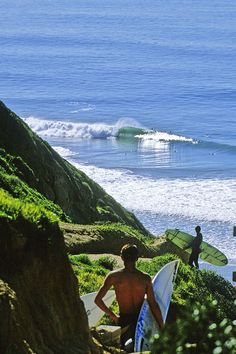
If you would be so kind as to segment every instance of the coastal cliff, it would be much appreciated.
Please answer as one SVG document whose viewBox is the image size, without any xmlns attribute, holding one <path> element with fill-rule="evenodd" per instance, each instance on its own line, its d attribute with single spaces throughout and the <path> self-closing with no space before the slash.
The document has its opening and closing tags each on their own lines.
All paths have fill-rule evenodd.
<svg viewBox="0 0 236 354">
<path fill-rule="evenodd" d="M 0 353 L 5 354 L 24 354 L 32 353 L 43 354 L 76 353 L 87 354 L 107 353 L 99 344 L 92 339 L 84 306 L 80 298 L 78 281 L 69 262 L 63 234 L 59 226 L 59 221 L 67 222 L 78 221 L 82 223 L 106 220 L 116 220 L 129 223 L 138 229 L 146 231 L 133 215 L 126 211 L 110 197 L 97 185 L 87 177 L 64 160 L 45 142 L 32 132 L 23 121 L 1 103 L 0 108 Z"/>
<path fill-rule="evenodd" d="M 50 145 L 34 133 L 27 125 L 27 124 L 8 108 L 0 100 L 0 148 L 5 149 L 7 153 L 21 158 L 28 167 L 27 173 L 22 173 L 21 178 L 32 188 L 37 190 L 41 194 L 61 207 L 64 212 L 71 218 L 73 222 L 84 224 L 90 224 L 99 221 L 105 221 L 122 222 L 135 228 L 147 235 L 148 232 L 134 215 L 125 209 L 110 196 L 97 184 L 87 176 L 61 157 L 58 153 L 53 150 Z"/>
</svg>

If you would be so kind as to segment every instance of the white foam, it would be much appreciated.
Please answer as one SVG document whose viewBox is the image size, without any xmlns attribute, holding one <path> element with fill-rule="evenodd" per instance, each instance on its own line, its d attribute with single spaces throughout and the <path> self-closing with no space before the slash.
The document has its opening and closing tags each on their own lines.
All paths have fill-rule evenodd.
<svg viewBox="0 0 236 354">
<path fill-rule="evenodd" d="M 148 141 L 163 142 L 178 141 L 195 143 L 197 141 L 195 141 L 191 138 L 186 137 L 177 135 L 172 133 L 162 132 L 157 131 L 153 132 L 149 132 L 145 134 L 137 135 L 135 136 L 138 138 L 144 141 Z"/>
<path fill-rule="evenodd" d="M 79 123 L 63 121 L 47 120 L 41 119 L 31 116 L 27 118 L 23 118 L 25 122 L 29 125 L 32 130 L 42 137 L 49 137 L 72 138 L 85 138 L 108 139 L 117 136 L 119 129 L 125 127 L 145 128 L 140 125 L 137 121 L 131 118 L 127 117 L 122 118 L 118 120 L 115 124 L 111 125 L 104 123 Z M 164 142 L 177 141 L 190 142 L 194 143 L 195 141 L 193 139 L 177 135 L 170 133 L 147 130 L 146 129 L 144 134 L 134 136 L 143 143 L 154 142 L 152 143 Z M 76 113 L 79 111 L 76 110 L 72 113 Z"/>
<path fill-rule="evenodd" d="M 50 137 L 73 138 L 99 138 L 103 139 L 107 138 L 111 136 L 115 136 L 118 130 L 116 126 L 109 125 L 102 123 L 89 124 L 87 123 L 79 123 L 60 121 L 45 120 L 39 119 L 31 116 L 23 120 L 29 125 L 31 129 L 39 135 L 43 137 Z"/>
<path fill-rule="evenodd" d="M 128 209 L 135 212 L 146 212 L 154 214 L 184 216 L 182 217 L 193 218 L 208 221 L 229 222 L 233 224 L 236 220 L 235 214 L 236 202 L 236 179 L 227 179 L 223 180 L 213 179 L 166 179 L 161 178 L 157 180 L 149 178 L 134 175 L 128 171 L 106 169 L 74 163 L 80 169 L 98 183 L 121 204 Z"/>
<path fill-rule="evenodd" d="M 75 153 L 70 150 L 70 149 L 59 146 L 53 146 L 53 149 L 59 154 L 63 157 L 65 158 L 67 157 L 71 157 L 75 155 L 78 155 L 78 153 Z"/>
</svg>

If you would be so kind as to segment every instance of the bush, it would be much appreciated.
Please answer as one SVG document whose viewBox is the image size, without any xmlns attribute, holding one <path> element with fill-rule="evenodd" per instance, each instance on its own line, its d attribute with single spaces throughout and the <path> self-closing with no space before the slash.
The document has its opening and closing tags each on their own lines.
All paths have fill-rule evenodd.
<svg viewBox="0 0 236 354">
<path fill-rule="evenodd" d="M 116 266 L 117 268 L 117 262 L 114 258 L 107 256 L 103 256 L 101 257 L 96 261 L 98 265 L 103 267 L 109 270 L 113 270 Z"/>
<path fill-rule="evenodd" d="M 219 306 L 218 315 L 219 319 L 224 319 L 222 318 L 227 317 L 233 320 L 236 319 L 236 306 L 233 306 L 233 303 L 236 299 L 236 291 L 235 287 L 233 287 L 231 283 L 227 281 L 216 273 L 212 271 L 202 270 L 196 278 L 196 284 L 199 289 L 201 289 L 201 293 L 205 292 L 204 293 L 205 297 L 207 296 L 217 301 Z"/>
<path fill-rule="evenodd" d="M 175 255 L 171 254 L 166 254 L 166 255 L 154 257 L 149 261 L 144 260 L 140 258 L 137 263 L 137 268 L 144 272 L 148 273 L 150 276 L 154 276 L 165 264 L 174 260 L 178 259 L 179 258 Z"/>
<path fill-rule="evenodd" d="M 171 313 L 172 321 L 181 316 L 180 312 L 188 303 L 195 304 L 197 301 L 203 305 L 206 302 L 216 300 L 218 303 L 217 317 L 221 320 L 226 317 L 232 320 L 236 318 L 236 308 L 233 304 L 236 299 L 236 289 L 226 280 L 214 272 L 204 270 L 200 271 L 194 268 L 192 268 L 180 261 L 173 294 L 171 302 Z M 140 259 L 137 264 L 139 269 L 146 272 L 152 276 L 154 276 L 158 270 L 159 271 L 162 266 L 176 258 L 177 257 L 171 254 L 168 254 L 156 257 L 149 261 L 147 261 Z"/>
<path fill-rule="evenodd" d="M 101 286 L 104 280 L 108 270 L 99 264 L 95 261 L 90 260 L 87 254 L 82 254 L 78 255 L 69 255 L 69 259 L 72 265 L 73 270 L 77 278 L 79 283 L 80 293 L 81 295 L 92 292 L 97 291 Z"/>
<path fill-rule="evenodd" d="M 94 272 L 91 272 L 91 270 L 85 270 L 80 272 L 79 272 L 78 276 L 77 274 L 79 285 L 80 293 L 81 295 L 96 291 L 99 289 L 102 284 L 104 280 L 104 273 L 103 275 L 99 275 Z"/>
<path fill-rule="evenodd" d="M 218 306 L 217 300 L 203 304 L 197 303 L 194 307 L 186 306 L 179 319 L 174 323 L 165 326 L 163 330 L 151 339 L 152 347 L 151 353 L 155 354 L 157 353 L 168 354 L 172 353 L 185 354 L 236 354 L 236 320 L 233 321 L 226 318 L 220 321 L 219 321 L 217 316 Z"/>
<path fill-rule="evenodd" d="M 70 256 L 71 261 L 75 263 L 79 262 L 87 265 L 92 265 L 92 263 L 88 255 L 86 254 L 80 254 L 78 255 Z"/>
<path fill-rule="evenodd" d="M 67 217 L 60 207 L 49 200 L 35 190 L 29 187 L 26 183 L 22 181 L 15 175 L 10 175 L 4 172 L 0 165 L 0 189 L 6 192 L 14 198 L 20 200 L 22 204 L 25 203 L 33 203 L 41 208 L 43 208 L 49 212 L 53 213 L 57 216 L 58 220 L 70 222 L 71 221 L 69 217 Z"/>
</svg>

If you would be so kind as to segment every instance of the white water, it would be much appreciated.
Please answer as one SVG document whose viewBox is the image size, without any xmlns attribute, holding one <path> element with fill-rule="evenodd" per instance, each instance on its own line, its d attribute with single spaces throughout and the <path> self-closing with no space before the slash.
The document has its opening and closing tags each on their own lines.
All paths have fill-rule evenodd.
<svg viewBox="0 0 236 354">
<path fill-rule="evenodd" d="M 22 119 L 29 125 L 29 127 L 42 137 L 48 138 L 52 137 L 63 138 L 82 138 L 87 139 L 91 138 L 100 139 L 104 139 L 114 137 L 116 137 L 120 128 L 129 127 L 141 128 L 146 129 L 133 119 L 127 118 L 122 118 L 117 121 L 114 125 L 109 125 L 103 122 L 97 123 L 87 123 L 83 122 L 77 123 L 73 122 L 49 120 L 40 119 L 32 116 Z M 145 143 L 148 143 L 150 141 L 157 142 L 170 141 L 191 142 L 195 141 L 191 138 L 181 136 L 171 133 L 147 130 L 146 133 L 136 135 L 135 137 Z"/>
<path fill-rule="evenodd" d="M 134 175 L 128 171 L 110 170 L 74 163 L 78 169 L 82 170 L 104 188 L 112 196 L 129 210 L 147 212 L 157 214 L 176 215 L 190 218 L 194 217 L 203 221 L 209 221 L 232 222 L 235 218 L 235 213 L 234 202 L 236 198 L 236 179 L 230 179 L 222 181 L 215 179 L 195 179 L 166 179 L 161 178 L 157 180 Z"/>
<path fill-rule="evenodd" d="M 159 131 L 157 132 L 140 135 L 136 135 L 136 137 L 141 139 L 145 141 L 150 141 L 150 140 L 155 142 L 167 141 L 165 142 L 174 141 L 193 142 L 192 143 L 195 141 L 191 138 L 189 138 L 182 136 L 177 135 L 172 133 L 160 132 Z"/>
</svg>

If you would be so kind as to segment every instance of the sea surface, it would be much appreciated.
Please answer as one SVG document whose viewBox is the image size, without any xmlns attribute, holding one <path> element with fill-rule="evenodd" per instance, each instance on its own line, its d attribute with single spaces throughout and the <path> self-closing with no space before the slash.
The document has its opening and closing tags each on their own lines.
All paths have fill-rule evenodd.
<svg viewBox="0 0 236 354">
<path fill-rule="evenodd" d="M 233 235 L 233 228 L 236 224 L 236 7 L 236 1 L 176 0 L 85 0 L 56 1 L 0 0 L 0 98 L 13 110 L 26 121 L 33 130 L 46 140 L 63 156 L 89 175 L 120 203 L 134 213 L 150 231 L 157 235 L 162 233 L 168 228 L 178 228 L 193 234 L 196 224 L 201 226 L 204 239 L 224 252 L 233 263 L 236 258 L 236 239 Z"/>
</svg>

